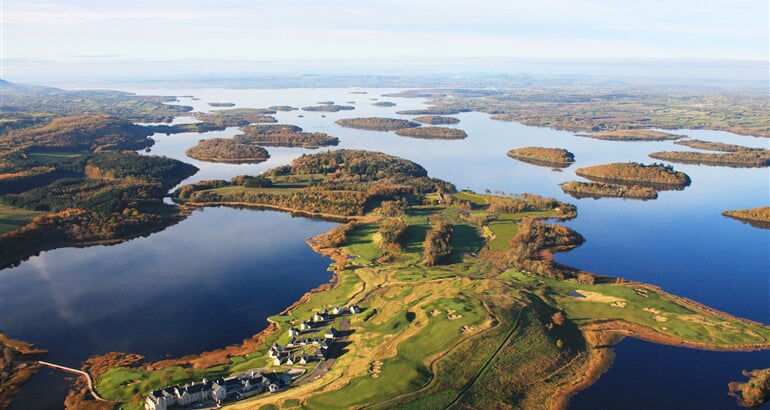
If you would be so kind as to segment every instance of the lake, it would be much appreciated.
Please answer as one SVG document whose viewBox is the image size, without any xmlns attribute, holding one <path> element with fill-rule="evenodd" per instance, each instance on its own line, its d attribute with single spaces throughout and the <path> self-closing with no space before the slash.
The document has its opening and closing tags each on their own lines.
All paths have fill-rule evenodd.
<svg viewBox="0 0 770 410">
<path fill-rule="evenodd" d="M 350 94 L 361 89 L 283 89 L 279 90 L 211 89 L 124 89 L 142 94 L 192 95 L 200 99 L 181 98 L 180 102 L 203 112 L 211 109 L 209 102 L 234 102 L 237 107 L 306 106 L 325 101 L 354 105 L 356 110 L 333 113 L 294 111 L 275 114 L 280 123 L 298 124 L 307 131 L 324 132 L 340 138 L 340 148 L 369 149 L 408 158 L 424 166 L 431 175 L 476 191 L 530 192 L 577 204 L 579 217 L 565 224 L 585 236 L 586 243 L 571 252 L 557 255 L 557 261 L 592 272 L 647 282 L 738 316 L 770 324 L 770 233 L 719 215 L 722 210 L 767 206 L 770 196 L 768 169 L 739 169 L 674 164 L 675 169 L 688 173 L 694 182 L 683 191 L 662 192 L 656 201 L 574 199 L 562 193 L 559 184 L 576 178 L 575 168 L 611 162 L 655 162 L 647 156 L 648 152 L 688 148 L 668 142 L 611 142 L 578 137 L 573 133 L 492 120 L 484 113 L 463 113 L 456 116 L 469 138 L 455 142 L 404 138 L 391 133 L 345 129 L 333 123 L 338 118 L 377 116 L 412 118 L 394 115 L 395 111 L 424 107 L 423 100 L 380 96 L 398 90 L 368 89 L 366 94 Z M 267 211 L 208 208 L 161 232 L 114 246 L 51 250 L 0 273 L 0 308 L 4 333 L 51 350 L 50 361 L 76 366 L 90 355 L 118 350 L 139 353 L 152 359 L 192 353 L 236 343 L 265 328 L 265 318 L 282 310 L 306 291 L 329 280 L 328 261 L 309 250 L 304 239 L 330 229 L 336 224 Z M 742 379 L 741 370 L 770 366 L 770 352 L 748 353 L 703 352 L 627 340 L 618 345 L 616 364 L 598 383 L 576 397 L 571 408 L 630 408 L 628 403 L 654 403 L 655 408 L 682 408 L 681 391 L 690 391 L 686 408 L 732 408 L 735 400 L 726 396 L 727 382 Z M 151 153 L 184 160 L 202 169 L 183 183 L 262 172 L 312 150 L 267 147 L 272 158 L 258 165 L 209 164 L 187 158 L 182 152 L 202 139 L 234 136 L 237 128 L 203 134 L 156 135 Z M 67 389 L 62 375 L 43 371 L 26 386 L 11 408 L 59 408 Z M 516 161 L 505 156 L 509 149 L 532 145 L 565 148 L 575 154 L 577 164 L 561 172 Z M 767 148 L 768 140 L 715 131 L 677 130 L 694 138 Z M 372 107 L 374 100 L 396 102 L 396 107 Z"/>
</svg>

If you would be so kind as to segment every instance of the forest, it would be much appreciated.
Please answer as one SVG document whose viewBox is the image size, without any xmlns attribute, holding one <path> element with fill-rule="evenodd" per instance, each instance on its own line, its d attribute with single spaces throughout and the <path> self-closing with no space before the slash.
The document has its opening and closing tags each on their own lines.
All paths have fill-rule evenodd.
<svg viewBox="0 0 770 410">
<path fill-rule="evenodd" d="M 191 106 L 171 105 L 165 103 L 176 101 L 176 97 L 148 96 L 138 96 L 128 92 L 100 90 L 65 90 L 49 87 L 15 84 L 0 79 L 4 96 L 0 102 L 0 135 L 9 130 L 46 124 L 59 117 L 80 116 L 87 112 L 90 116 L 107 115 L 131 122 L 153 123 L 160 122 L 170 122 L 174 117 L 186 115 L 193 110 Z"/>
<path fill-rule="evenodd" d="M 452 225 L 440 219 L 433 224 L 432 228 L 426 235 L 423 246 L 424 250 L 423 255 L 423 263 L 427 266 L 434 266 L 445 261 L 452 252 L 452 248 L 450 244 L 451 236 L 454 230 Z"/>
<path fill-rule="evenodd" d="M 23 129 L 8 129 L 0 135 L 0 145 L 3 149 L 0 159 L 0 201 L 4 206 L 4 213 L 19 214 L 29 211 L 38 212 L 25 226 L 0 234 L 0 266 L 7 266 L 42 250 L 58 246 L 121 240 L 164 227 L 181 219 L 183 210 L 175 206 L 163 204 L 162 199 L 169 188 L 198 171 L 194 166 L 163 157 L 140 155 L 132 151 L 148 147 L 153 143 L 148 129 L 125 120 L 105 115 L 54 117 L 47 123 L 35 124 Z"/>
<path fill-rule="evenodd" d="M 570 181 L 560 185 L 563 191 L 575 198 L 595 198 L 610 197 L 647 200 L 652 199 L 657 199 L 658 195 L 658 191 L 652 187 L 635 185 L 626 185 L 597 182 Z"/>
<path fill-rule="evenodd" d="M 737 210 L 727 210 L 722 212 L 722 215 L 739 220 L 744 221 L 755 227 L 766 229 L 770 229 L 770 206 L 762 206 L 756 208 Z"/>
<path fill-rule="evenodd" d="M 334 122 L 343 127 L 366 130 L 387 131 L 393 131 L 405 128 L 418 127 L 421 125 L 417 122 L 400 119 L 377 117 L 368 117 L 364 118 L 352 118 L 340 119 Z"/>
<path fill-rule="evenodd" d="M 462 130 L 453 128 L 437 127 L 417 127 L 415 128 L 407 128 L 396 130 L 395 133 L 400 136 L 424 139 L 442 139 L 446 140 L 459 139 L 464 139 L 468 136 L 466 132 Z"/>
<path fill-rule="evenodd" d="M 676 144 L 698 149 L 710 151 L 721 151 L 718 153 L 707 153 L 688 151 L 675 151 L 655 152 L 648 154 L 651 158 L 680 163 L 685 163 L 732 167 L 738 168 L 747 167 L 765 167 L 770 166 L 770 150 L 761 148 L 752 148 L 738 145 L 715 142 L 696 140 L 675 141 Z"/>
<path fill-rule="evenodd" d="M 556 148 L 532 147 L 523 147 L 508 151 L 507 155 L 512 158 L 537 165 L 555 167 L 567 167 L 575 162 L 574 154 L 564 149 Z"/>
<path fill-rule="evenodd" d="M 250 144 L 268 146 L 291 147 L 303 147 L 310 148 L 324 146 L 333 146 L 338 145 L 339 139 L 324 133 L 318 132 L 309 133 L 303 131 L 300 127 L 293 125 L 271 124 L 258 124 L 245 126 L 240 128 L 243 134 L 237 135 L 232 138 L 237 142 L 243 144 Z"/>
<path fill-rule="evenodd" d="M 155 142 L 149 137 L 153 132 L 145 127 L 133 124 L 129 121 L 105 115 L 87 116 L 76 116 L 55 118 L 50 123 L 40 126 L 11 130 L 0 135 L 0 148 L 3 158 L 19 157 L 24 158 L 24 153 L 59 151 L 72 151 L 81 152 L 107 150 L 139 150 L 150 146 Z"/>
<path fill-rule="evenodd" d="M 460 122 L 459 118 L 436 115 L 425 115 L 423 116 L 414 117 L 414 121 L 426 124 L 433 125 L 452 125 Z"/>
<path fill-rule="evenodd" d="M 304 111 L 313 112 L 337 112 L 342 111 L 353 110 L 356 108 L 353 106 L 344 105 L 328 104 L 323 104 L 315 106 L 308 106 L 300 108 Z"/>
<path fill-rule="evenodd" d="M 766 167 L 770 166 L 770 150 L 745 150 L 741 151 L 724 153 L 705 153 L 685 151 L 674 151 L 654 152 L 649 154 L 650 158 L 677 163 L 732 167 L 737 168 L 751 168 Z"/>
<path fill-rule="evenodd" d="M 691 182 L 689 176 L 682 172 L 676 171 L 670 165 L 658 164 L 653 164 L 647 165 L 630 161 L 629 163 L 614 163 L 576 169 L 576 175 L 601 182 L 619 183 L 633 185 L 633 184 L 666 187 L 677 189 L 689 186 Z"/>
<path fill-rule="evenodd" d="M 185 153 L 189 157 L 203 161 L 231 163 L 256 163 L 263 162 L 269 158 L 269 154 L 267 150 L 256 145 L 250 144 L 243 144 L 233 139 L 219 138 L 214 138 L 206 140 L 201 140 L 194 146 L 186 150 Z"/>
<path fill-rule="evenodd" d="M 606 131 L 588 134 L 577 134 L 580 136 L 596 139 L 612 141 L 655 141 L 678 140 L 687 137 L 684 135 L 677 135 L 664 132 L 642 129 L 620 129 L 616 130 Z"/>
<path fill-rule="evenodd" d="M 291 164 L 266 171 L 261 177 L 271 181 L 255 188 L 236 183 L 237 177 L 230 181 L 204 181 L 181 187 L 173 195 L 178 202 L 194 204 L 231 203 L 259 206 L 269 206 L 309 213 L 335 215 L 345 217 L 362 215 L 381 201 L 394 201 L 402 199 L 418 203 L 425 194 L 438 191 L 453 192 L 454 187 L 446 182 L 429 178 L 424 168 L 410 161 L 376 152 L 353 150 L 336 150 L 298 157 Z"/>
</svg>

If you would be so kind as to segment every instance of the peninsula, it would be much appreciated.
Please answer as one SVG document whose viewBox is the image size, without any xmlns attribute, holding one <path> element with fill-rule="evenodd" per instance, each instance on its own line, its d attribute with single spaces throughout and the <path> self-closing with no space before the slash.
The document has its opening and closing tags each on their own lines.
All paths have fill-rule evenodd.
<svg viewBox="0 0 770 410">
<path fill-rule="evenodd" d="M 269 328 L 238 346 L 160 362 L 107 367 L 100 371 L 96 390 L 128 409 L 139 409 L 143 403 L 154 403 L 166 386 L 201 386 L 212 396 L 219 388 L 202 379 L 226 381 L 257 368 L 264 374 L 287 375 L 287 383 L 266 384 L 242 401 L 227 404 L 235 409 L 300 406 L 314 408 L 374 406 L 381 407 L 444 408 L 456 403 L 473 409 L 510 405 L 526 408 L 565 408 L 569 396 L 593 382 L 612 360 L 607 347 L 626 335 L 656 342 L 713 350 L 770 349 L 770 327 L 717 312 L 689 300 L 670 295 L 653 286 L 598 276 L 553 263 L 551 253 L 577 246 L 584 240 L 577 232 L 545 220 L 574 218 L 575 206 L 538 195 L 495 196 L 457 191 L 451 183 L 429 177 L 426 170 L 413 162 L 377 152 L 338 150 L 306 155 L 257 177 L 237 177 L 230 181 L 204 181 L 179 188 L 173 196 L 186 206 L 244 206 L 263 207 L 338 220 L 344 224 L 307 242 L 316 250 L 333 259 L 334 283 L 309 292 L 296 303 L 270 319 Z"/>
</svg>

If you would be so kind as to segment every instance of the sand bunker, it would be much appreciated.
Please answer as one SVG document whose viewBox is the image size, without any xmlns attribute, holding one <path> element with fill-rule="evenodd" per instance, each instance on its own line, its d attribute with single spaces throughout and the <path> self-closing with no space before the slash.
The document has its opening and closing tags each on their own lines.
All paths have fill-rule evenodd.
<svg viewBox="0 0 770 410">
<path fill-rule="evenodd" d="M 610 303 L 617 302 L 621 302 L 625 303 L 624 299 L 611 296 L 608 296 L 598 292 L 589 291 L 585 290 L 575 290 L 574 292 L 583 296 L 574 300 L 577 300 L 595 302 Z"/>
</svg>

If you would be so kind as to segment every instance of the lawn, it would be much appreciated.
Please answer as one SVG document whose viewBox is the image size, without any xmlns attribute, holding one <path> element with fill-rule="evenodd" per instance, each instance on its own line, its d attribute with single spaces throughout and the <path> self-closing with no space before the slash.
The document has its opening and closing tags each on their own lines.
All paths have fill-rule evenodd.
<svg viewBox="0 0 770 410">
<path fill-rule="evenodd" d="M 32 211 L 0 204 L 0 235 L 20 228 L 26 225 L 38 216 L 44 214 L 44 212 Z"/>
<path fill-rule="evenodd" d="M 461 327 L 477 325 L 486 317 L 483 307 L 472 299 L 448 298 L 434 301 L 421 308 L 422 312 L 416 315 L 411 323 L 406 309 L 378 328 L 383 329 L 390 328 L 390 333 L 400 333 L 410 326 L 422 327 L 417 333 L 406 339 L 398 346 L 398 355 L 384 360 L 378 378 L 363 376 L 354 378 L 345 388 L 310 399 L 308 405 L 312 408 L 344 408 L 384 400 L 400 394 L 415 390 L 423 386 L 432 377 L 424 362 L 426 358 L 445 350 L 462 337 Z M 448 319 L 448 309 L 462 317 L 452 320 Z M 434 316 L 429 313 L 435 310 L 441 313 Z"/>
</svg>

